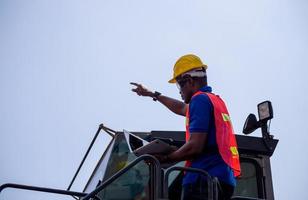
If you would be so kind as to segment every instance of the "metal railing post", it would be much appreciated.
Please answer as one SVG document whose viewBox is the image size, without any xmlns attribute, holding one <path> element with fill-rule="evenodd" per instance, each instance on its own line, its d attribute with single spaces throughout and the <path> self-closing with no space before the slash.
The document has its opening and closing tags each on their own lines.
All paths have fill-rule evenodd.
<svg viewBox="0 0 308 200">
<path fill-rule="evenodd" d="M 168 191 L 168 180 L 169 176 L 172 171 L 191 171 L 189 172 L 199 173 L 203 175 L 207 178 L 208 192 L 208 199 L 211 200 L 217 199 L 217 178 L 216 179 L 211 177 L 206 171 L 199 169 L 194 168 L 182 167 L 175 166 L 170 168 L 165 172 L 163 192 L 163 197 L 167 199 L 169 198 Z M 215 193 L 214 191 L 215 189 Z"/>
</svg>

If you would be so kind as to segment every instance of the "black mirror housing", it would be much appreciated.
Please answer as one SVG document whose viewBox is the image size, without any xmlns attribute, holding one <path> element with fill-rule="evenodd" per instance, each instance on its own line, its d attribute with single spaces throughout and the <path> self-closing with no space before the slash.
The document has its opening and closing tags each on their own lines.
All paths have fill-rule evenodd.
<svg viewBox="0 0 308 200">
<path fill-rule="evenodd" d="M 243 133 L 247 135 L 248 134 L 252 133 L 254 131 L 258 128 L 259 128 L 259 124 L 255 115 L 251 113 L 251 115 L 250 113 L 246 119 L 243 129 Z"/>
</svg>

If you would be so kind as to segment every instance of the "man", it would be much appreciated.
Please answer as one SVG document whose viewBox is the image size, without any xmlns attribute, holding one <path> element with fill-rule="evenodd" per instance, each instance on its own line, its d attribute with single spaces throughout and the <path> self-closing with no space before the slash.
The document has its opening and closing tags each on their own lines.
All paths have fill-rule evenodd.
<svg viewBox="0 0 308 200">
<path fill-rule="evenodd" d="M 173 112 L 179 115 L 186 116 L 186 143 L 180 148 L 171 154 L 157 157 L 161 162 L 173 162 L 186 160 L 186 167 L 198 168 L 206 171 L 212 176 L 218 178 L 221 190 L 219 192 L 219 199 L 230 199 L 233 193 L 236 182 L 235 177 L 240 174 L 240 167 L 237 146 L 229 115 L 225 105 L 219 96 L 214 95 L 211 88 L 207 84 L 207 77 L 206 73 L 207 65 L 203 64 L 198 56 L 191 54 L 180 57 L 174 65 L 173 77 L 168 83 L 176 83 L 184 102 L 165 96 L 158 92 L 153 92 L 137 83 L 130 83 L 137 87 L 131 90 L 135 92 L 140 96 L 145 96 L 152 97 L 154 101 L 158 101 L 164 105 Z M 206 178 L 197 173 L 186 172 L 183 181 L 182 199 L 187 200 L 202 199 L 206 199 L 207 195 L 207 183 Z"/>
</svg>

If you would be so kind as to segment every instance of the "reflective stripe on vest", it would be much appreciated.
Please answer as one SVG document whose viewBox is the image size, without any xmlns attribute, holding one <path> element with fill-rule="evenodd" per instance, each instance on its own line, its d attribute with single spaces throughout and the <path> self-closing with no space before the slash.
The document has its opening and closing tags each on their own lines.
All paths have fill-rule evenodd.
<svg viewBox="0 0 308 200">
<path fill-rule="evenodd" d="M 199 91 L 194 94 L 192 98 L 198 95 L 203 94 L 207 95 L 212 103 L 213 104 L 215 124 L 216 130 L 216 142 L 221 156 L 225 163 L 232 168 L 235 177 L 239 176 L 241 172 L 239 158 L 238 150 L 235 136 L 230 118 L 229 113 L 223 101 L 219 96 L 209 93 Z M 189 105 L 186 112 L 186 133 L 185 137 L 187 142 L 190 138 L 189 125 L 190 114 L 189 113 Z M 185 166 L 190 168 L 191 164 L 191 161 L 186 161 Z"/>
</svg>

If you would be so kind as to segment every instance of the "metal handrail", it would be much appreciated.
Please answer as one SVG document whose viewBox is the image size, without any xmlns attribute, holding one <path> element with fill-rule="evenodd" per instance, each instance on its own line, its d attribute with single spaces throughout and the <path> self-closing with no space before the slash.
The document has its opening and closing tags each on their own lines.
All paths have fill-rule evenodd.
<svg viewBox="0 0 308 200">
<path fill-rule="evenodd" d="M 107 127 L 106 127 L 102 124 L 100 124 L 98 129 L 87 150 L 86 153 L 83 158 L 78 168 L 73 177 L 73 178 L 70 183 L 67 189 L 68 190 L 70 190 L 78 174 L 86 159 L 99 134 L 102 129 L 112 137 L 116 134 L 116 131 L 113 130 Z"/>
<path fill-rule="evenodd" d="M 163 190 L 164 198 L 168 199 L 168 180 L 169 176 L 172 171 L 188 171 L 203 174 L 206 178 L 207 176 L 208 190 L 208 199 L 210 200 L 214 200 L 214 198 L 216 199 L 218 195 L 217 194 L 217 178 L 213 178 L 205 171 L 200 169 L 185 167 L 174 166 L 166 170 L 164 178 L 164 186 Z"/>
<path fill-rule="evenodd" d="M 57 194 L 66 195 L 72 196 L 83 197 L 87 195 L 87 193 L 84 193 L 72 191 L 57 189 L 49 188 L 33 186 L 17 184 L 9 183 L 8 183 L 0 186 L 0 194 L 4 189 L 9 188 L 11 188 L 25 190 L 35 191 L 42 192 Z M 96 196 L 95 198 L 97 199 Z"/>
<path fill-rule="evenodd" d="M 146 161 L 145 160 L 149 163 L 153 164 L 154 167 L 153 176 L 150 176 L 154 178 L 154 184 L 151 184 L 154 186 L 154 190 L 153 196 L 154 194 L 154 199 L 157 199 L 159 196 L 160 186 L 159 181 L 160 183 L 160 169 L 161 169 L 159 161 L 153 156 L 149 155 L 148 153 L 137 158 L 128 164 L 126 167 L 119 171 L 115 174 L 105 181 L 100 185 L 93 191 L 83 198 L 83 200 L 88 200 L 96 195 L 107 186 L 114 181 L 119 177 L 125 173 L 137 164 L 142 161 Z"/>
</svg>

